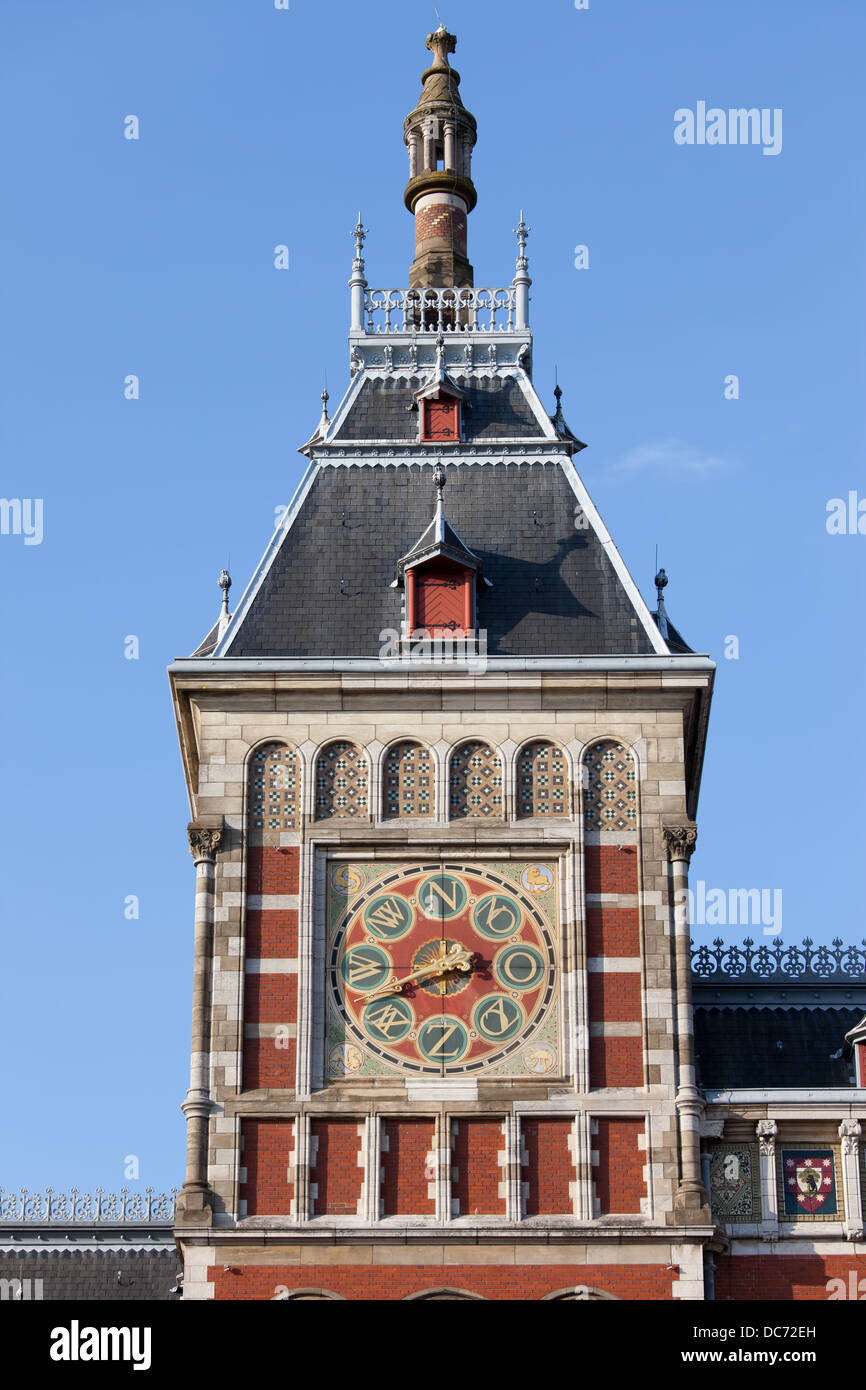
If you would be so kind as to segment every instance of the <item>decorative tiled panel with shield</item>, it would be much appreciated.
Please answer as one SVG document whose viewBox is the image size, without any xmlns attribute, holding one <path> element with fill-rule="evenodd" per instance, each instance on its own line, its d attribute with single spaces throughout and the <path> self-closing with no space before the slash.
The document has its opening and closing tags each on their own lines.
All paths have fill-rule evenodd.
<svg viewBox="0 0 866 1390">
<path fill-rule="evenodd" d="M 784 1220 L 839 1221 L 843 1213 L 842 1187 L 837 1170 L 836 1150 L 832 1147 L 792 1146 L 781 1145 L 777 1151 L 777 1156 L 780 1217 Z"/>
<path fill-rule="evenodd" d="M 754 1223 L 762 1220 L 759 1152 L 757 1144 L 734 1142 L 710 1145 L 710 1193 L 713 1216 L 721 1224 Z"/>
<path fill-rule="evenodd" d="M 629 832 L 637 829 L 637 806 L 636 773 L 633 754 L 620 743 L 606 739 L 591 746 L 584 755 L 584 818 L 587 831 Z"/>
<path fill-rule="evenodd" d="M 557 862 L 351 862 L 331 860 L 328 869 L 328 985 L 327 1064 L 331 1081 L 394 1075 L 407 1077 L 554 1076 L 561 1074 L 557 964 L 559 948 Z"/>
</svg>

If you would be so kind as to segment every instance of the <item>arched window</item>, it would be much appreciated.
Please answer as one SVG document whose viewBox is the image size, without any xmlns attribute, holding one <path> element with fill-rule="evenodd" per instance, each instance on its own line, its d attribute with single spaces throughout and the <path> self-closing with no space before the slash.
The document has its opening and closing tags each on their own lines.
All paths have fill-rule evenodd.
<svg viewBox="0 0 866 1390">
<path fill-rule="evenodd" d="M 589 831 L 630 832 L 637 828 L 637 798 L 635 765 L 632 753 L 622 744 L 613 740 L 604 740 L 585 750 L 583 764 L 587 772 L 584 781 L 584 814 L 585 828 Z"/>
<path fill-rule="evenodd" d="M 287 745 L 275 742 L 266 744 L 256 749 L 250 761 L 249 775 L 248 828 L 253 831 L 297 830 L 300 783 L 300 762 L 297 750 Z"/>
<path fill-rule="evenodd" d="M 472 818 L 495 819 L 503 816 L 503 784 L 501 762 L 495 750 L 482 741 L 470 741 L 457 748 L 451 758 L 449 785 L 449 805 L 451 819 Z"/>
<path fill-rule="evenodd" d="M 524 818 L 547 816 L 564 816 L 568 814 L 568 769 L 564 752 L 558 745 L 540 739 L 524 747 L 518 758 L 517 777 L 517 817 Z"/>
<path fill-rule="evenodd" d="M 428 748 L 414 741 L 405 741 L 390 747 L 385 757 L 383 787 L 383 819 L 431 817 L 434 813 L 434 771 L 432 754 Z"/>
<path fill-rule="evenodd" d="M 405 1301 L 485 1301 L 482 1295 L 466 1290 L 447 1287 L 438 1287 L 417 1292 L 406 1296 Z"/>
<path fill-rule="evenodd" d="M 329 819 L 365 819 L 367 815 L 367 795 L 368 781 L 366 760 L 360 749 L 351 742 L 339 740 L 325 747 L 319 754 L 316 771 L 316 802 L 315 817 L 317 821 Z"/>
<path fill-rule="evenodd" d="M 308 1288 L 289 1290 L 284 1286 L 278 1286 L 278 1290 L 269 1301 L 346 1301 L 342 1295 L 320 1288 Z"/>
<path fill-rule="evenodd" d="M 542 1301 L 619 1301 L 618 1296 L 605 1291 L 585 1286 L 576 1286 L 569 1288 L 561 1289 L 543 1296 Z"/>
</svg>

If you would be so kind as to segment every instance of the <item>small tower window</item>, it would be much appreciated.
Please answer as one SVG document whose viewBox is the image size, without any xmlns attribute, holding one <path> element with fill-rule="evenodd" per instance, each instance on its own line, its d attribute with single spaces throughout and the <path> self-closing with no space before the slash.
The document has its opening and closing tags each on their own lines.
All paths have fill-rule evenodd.
<svg viewBox="0 0 866 1390">
<path fill-rule="evenodd" d="M 470 741 L 456 749 L 451 760 L 449 779 L 449 803 L 451 819 L 482 819 L 501 818 L 503 814 L 503 783 L 501 763 L 498 755 L 492 747 L 480 741 Z"/>
<path fill-rule="evenodd" d="M 340 740 L 329 745 L 319 754 L 316 771 L 316 820 L 339 819 L 367 819 L 367 766 L 365 757 L 358 747 L 347 741 Z"/>
<path fill-rule="evenodd" d="M 251 760 L 249 776 L 249 813 L 248 828 L 253 831 L 269 831 L 296 830 L 298 826 L 298 801 L 300 774 L 298 754 L 294 748 L 278 743 L 269 743 L 257 749 Z"/>
<path fill-rule="evenodd" d="M 459 401 L 441 393 L 438 398 L 421 400 L 421 441 L 446 441 L 459 442 L 460 437 L 459 422 Z"/>
<path fill-rule="evenodd" d="M 584 753 L 584 817 L 586 829 L 590 831 L 628 832 L 637 829 L 637 799 L 635 766 L 632 754 L 623 744 L 612 740 L 605 740 L 593 745 Z"/>
<path fill-rule="evenodd" d="M 566 815 L 568 806 L 568 772 L 564 753 L 556 744 L 546 741 L 537 741 L 524 747 L 518 759 L 518 817 L 523 818 Z"/>
<path fill-rule="evenodd" d="M 434 772 L 431 753 L 427 748 L 413 741 L 406 741 L 390 747 L 385 760 L 384 775 L 383 818 L 388 819 L 429 817 L 433 815 Z"/>
</svg>

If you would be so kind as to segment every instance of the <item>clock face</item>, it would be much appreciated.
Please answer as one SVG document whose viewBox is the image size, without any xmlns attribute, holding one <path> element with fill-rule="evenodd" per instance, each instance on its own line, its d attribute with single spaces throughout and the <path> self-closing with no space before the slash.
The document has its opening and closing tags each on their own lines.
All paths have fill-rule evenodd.
<svg viewBox="0 0 866 1390">
<path fill-rule="evenodd" d="M 331 1075 L 349 1076 L 346 1054 L 354 1050 L 360 1071 L 365 1054 L 389 1069 L 419 1076 L 472 1075 L 519 1054 L 526 1072 L 551 1070 L 556 1056 L 548 1047 L 528 1047 L 551 1010 L 556 991 L 556 951 L 549 913 L 555 891 L 554 866 L 542 864 L 519 865 L 512 876 L 485 866 L 418 864 L 411 867 L 388 866 L 370 881 L 361 867 L 341 866 L 332 872 L 332 888 L 337 888 L 336 875 L 342 875 L 344 909 L 337 917 L 330 945 L 328 969 L 333 1004 L 344 1027 L 343 1041 L 331 1050 Z M 355 893 L 347 881 L 354 874 Z"/>
</svg>

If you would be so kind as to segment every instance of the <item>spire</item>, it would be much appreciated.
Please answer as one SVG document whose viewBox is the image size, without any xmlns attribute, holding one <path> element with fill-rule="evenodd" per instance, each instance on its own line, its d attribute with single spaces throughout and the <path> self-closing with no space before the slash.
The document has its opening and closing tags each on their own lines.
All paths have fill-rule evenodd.
<svg viewBox="0 0 866 1390">
<path fill-rule="evenodd" d="M 417 105 L 404 121 L 404 139 L 409 151 L 410 177 L 404 194 L 406 206 L 415 217 L 415 258 L 410 269 L 410 287 L 462 287 L 474 284 L 474 272 L 467 258 L 467 218 L 478 199 L 471 175 L 471 156 L 477 137 L 476 119 L 466 110 L 459 92 L 460 75 L 449 63 L 449 55 L 456 50 L 457 38 L 441 25 L 427 37 L 426 46 L 434 55 L 434 62 L 422 75 L 422 90 Z"/>
<path fill-rule="evenodd" d="M 349 282 L 351 294 L 351 330 L 355 332 L 363 331 L 365 295 L 367 284 L 365 276 L 365 263 L 363 255 L 364 242 L 368 233 L 362 222 L 361 212 L 359 210 L 357 223 L 352 233 L 355 244 L 355 253 L 352 266 L 352 276 Z"/>
</svg>

